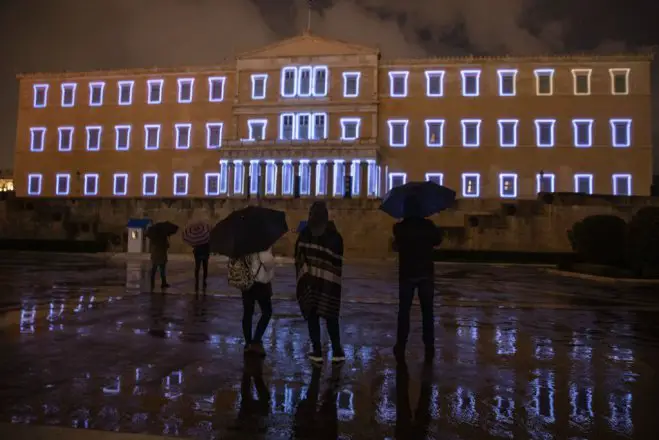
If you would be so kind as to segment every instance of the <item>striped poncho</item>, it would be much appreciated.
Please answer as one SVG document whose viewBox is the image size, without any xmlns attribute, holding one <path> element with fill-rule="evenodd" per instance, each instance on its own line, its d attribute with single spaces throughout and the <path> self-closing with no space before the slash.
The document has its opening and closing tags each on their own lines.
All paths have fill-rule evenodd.
<svg viewBox="0 0 659 440">
<path fill-rule="evenodd" d="M 341 298 L 341 281 L 343 261 L 343 240 L 333 222 L 329 222 L 324 233 L 318 237 L 313 236 L 309 227 L 305 227 L 300 233 L 295 248 L 295 260 L 297 279 L 297 297 L 302 314 L 306 319 L 314 308 L 318 316 L 326 318 L 338 317 L 340 312 Z"/>
</svg>

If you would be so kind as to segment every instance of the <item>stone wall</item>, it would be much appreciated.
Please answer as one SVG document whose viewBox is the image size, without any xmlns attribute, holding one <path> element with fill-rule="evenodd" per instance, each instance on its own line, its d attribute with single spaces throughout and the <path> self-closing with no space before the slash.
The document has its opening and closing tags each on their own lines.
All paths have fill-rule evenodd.
<svg viewBox="0 0 659 440">
<path fill-rule="evenodd" d="M 628 221 L 635 211 L 646 205 L 659 205 L 659 198 L 635 197 L 584 196 L 572 194 L 546 194 L 537 199 L 503 203 L 499 200 L 458 200 L 454 209 L 444 212 L 432 219 L 445 228 L 445 240 L 442 247 L 447 249 L 540 252 L 569 252 L 570 248 L 566 232 L 577 221 L 587 216 L 597 214 L 614 214 Z M 129 218 L 147 217 L 155 221 L 170 221 L 183 227 L 192 220 L 204 220 L 214 224 L 234 210 L 245 206 L 248 202 L 229 199 L 146 200 L 136 199 L 125 200 L 111 199 L 86 200 L 60 199 L 20 199 L 10 197 L 0 203 L 0 239 L 37 239 L 100 240 L 108 242 L 108 251 L 125 251 L 126 230 L 125 226 Z M 378 210 L 379 200 L 346 200 L 328 200 L 331 216 L 343 235 L 347 257 L 364 258 L 384 258 L 392 256 L 390 249 L 390 235 L 394 220 Z M 294 200 L 264 200 L 261 205 L 286 211 L 291 230 L 276 246 L 275 252 L 285 255 L 291 255 L 296 236 L 295 228 L 307 215 L 311 200 L 298 199 Z M 183 243 L 179 234 L 171 239 L 172 252 L 188 252 L 189 248 Z"/>
</svg>

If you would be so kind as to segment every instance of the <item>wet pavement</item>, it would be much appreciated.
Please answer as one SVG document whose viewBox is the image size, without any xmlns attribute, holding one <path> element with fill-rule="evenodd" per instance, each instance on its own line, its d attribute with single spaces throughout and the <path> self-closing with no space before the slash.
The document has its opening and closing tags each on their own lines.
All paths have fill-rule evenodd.
<svg viewBox="0 0 659 440">
<path fill-rule="evenodd" d="M 306 327 L 295 302 L 293 268 L 289 265 L 279 266 L 275 284 L 274 316 L 264 340 L 267 356 L 264 362 L 243 359 L 239 294 L 227 286 L 223 268 L 213 266 L 207 295 L 194 295 L 189 261 L 170 263 L 170 287 L 165 295 L 144 293 L 146 267 L 140 262 L 111 261 L 103 257 L 56 254 L 0 253 L 0 424 L 0 438 L 16 438 L 2 434 L 9 424 L 77 428 L 76 433 L 100 431 L 134 433 L 201 439 L 476 439 L 495 438 L 572 439 L 657 438 L 659 398 L 656 373 L 659 362 L 659 286 L 601 283 L 552 275 L 542 268 L 499 265 L 445 264 L 437 265 L 437 357 L 433 365 L 423 365 L 419 310 L 415 308 L 406 365 L 396 365 L 391 349 L 395 333 L 397 274 L 392 264 L 348 265 L 345 272 L 342 335 L 348 359 L 343 366 L 314 369 L 304 357 L 309 348 Z"/>
</svg>

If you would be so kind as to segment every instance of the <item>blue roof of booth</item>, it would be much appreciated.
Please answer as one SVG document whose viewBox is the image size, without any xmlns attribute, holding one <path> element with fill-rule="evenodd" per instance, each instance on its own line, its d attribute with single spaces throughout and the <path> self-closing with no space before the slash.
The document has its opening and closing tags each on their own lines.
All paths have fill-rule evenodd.
<svg viewBox="0 0 659 440">
<path fill-rule="evenodd" d="M 153 222 L 149 219 L 145 218 L 140 219 L 132 218 L 128 220 L 127 227 L 130 228 L 141 229 L 145 229 Z"/>
</svg>

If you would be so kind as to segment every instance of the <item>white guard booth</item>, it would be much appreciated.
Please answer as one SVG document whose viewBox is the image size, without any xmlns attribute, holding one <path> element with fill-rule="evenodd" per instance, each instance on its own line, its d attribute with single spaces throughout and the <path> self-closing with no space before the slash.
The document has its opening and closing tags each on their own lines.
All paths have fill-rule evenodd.
<svg viewBox="0 0 659 440">
<path fill-rule="evenodd" d="M 148 240 L 146 237 L 146 231 L 152 222 L 150 219 L 143 218 L 141 219 L 129 219 L 127 226 L 128 235 L 127 242 L 127 253 L 131 254 L 147 252 L 148 248 Z"/>
</svg>

